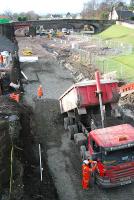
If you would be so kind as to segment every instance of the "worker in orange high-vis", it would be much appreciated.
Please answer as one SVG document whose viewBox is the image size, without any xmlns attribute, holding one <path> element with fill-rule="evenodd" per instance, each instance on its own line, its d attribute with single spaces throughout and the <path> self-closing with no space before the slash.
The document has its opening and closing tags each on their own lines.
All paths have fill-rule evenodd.
<svg viewBox="0 0 134 200">
<path fill-rule="evenodd" d="M 37 95 L 40 99 L 43 95 L 43 90 L 42 85 L 39 85 L 37 92 Z"/>
<path fill-rule="evenodd" d="M 3 67 L 3 63 L 4 61 L 3 54 L 2 56 L 0 52 L 0 67 Z"/>
<path fill-rule="evenodd" d="M 82 188 L 85 189 L 89 189 L 89 186 L 91 177 L 91 173 L 95 171 L 97 166 L 97 162 L 95 161 L 84 160 L 82 166 Z"/>
</svg>

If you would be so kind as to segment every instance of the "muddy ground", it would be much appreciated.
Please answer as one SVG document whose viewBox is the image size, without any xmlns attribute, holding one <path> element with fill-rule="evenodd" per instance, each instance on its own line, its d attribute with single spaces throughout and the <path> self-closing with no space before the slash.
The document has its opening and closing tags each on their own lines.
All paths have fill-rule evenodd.
<svg viewBox="0 0 134 200">
<path fill-rule="evenodd" d="M 133 191 L 134 184 L 124 186 L 112 189 L 105 190 L 100 188 L 96 185 L 91 187 L 88 191 L 83 191 L 81 185 L 81 161 L 79 151 L 72 141 L 67 138 L 67 134 L 63 128 L 63 120 L 60 113 L 58 98 L 68 87 L 72 85 L 73 81 L 72 76 L 68 70 L 64 66 L 60 64 L 52 53 L 48 52 L 45 54 L 46 50 L 41 46 L 38 45 L 38 55 L 41 50 L 41 57 L 37 63 L 29 63 L 21 64 L 21 68 L 27 76 L 28 76 L 29 80 L 28 84 L 24 84 L 25 95 L 24 96 L 27 103 L 33 107 L 32 136 L 33 140 L 33 144 L 26 143 L 27 149 L 31 148 L 33 150 L 28 152 L 26 162 L 28 159 L 28 165 L 25 165 L 24 188 L 25 196 L 24 194 L 25 199 L 42 199 L 47 200 L 51 199 L 70 200 L 86 200 L 90 199 L 95 200 L 101 199 L 99 200 L 132 200 L 134 196 L 134 189 Z M 42 150 L 43 170 L 43 183 L 40 183 L 39 169 L 38 148 L 40 142 Z M 37 98 L 37 87 L 42 84 L 44 91 L 44 95 L 43 99 L 39 100 Z M 31 38 L 25 38 L 25 44 L 30 43 Z M 22 43 L 24 44 L 23 38 L 19 40 L 20 49 Z M 35 157 L 31 161 L 30 159 L 34 153 Z M 28 141 L 31 140 L 31 136 Z"/>
</svg>

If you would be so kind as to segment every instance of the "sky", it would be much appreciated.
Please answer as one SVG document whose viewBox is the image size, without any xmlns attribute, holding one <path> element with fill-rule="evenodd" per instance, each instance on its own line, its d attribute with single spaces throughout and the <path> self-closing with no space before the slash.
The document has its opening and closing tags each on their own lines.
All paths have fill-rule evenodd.
<svg viewBox="0 0 134 200">
<path fill-rule="evenodd" d="M 88 2 L 90 0 L 0 0 L 1 4 L 0 5 L 0 13 L 2 13 L 5 11 L 17 12 L 17 13 L 30 11 L 32 10 L 39 14 L 56 13 L 65 13 L 69 12 L 74 13 L 78 13 L 82 11 L 84 3 Z M 129 0 L 125 0 L 128 2 L 129 2 Z M 97 0 L 100 1 L 102 0 Z"/>
</svg>

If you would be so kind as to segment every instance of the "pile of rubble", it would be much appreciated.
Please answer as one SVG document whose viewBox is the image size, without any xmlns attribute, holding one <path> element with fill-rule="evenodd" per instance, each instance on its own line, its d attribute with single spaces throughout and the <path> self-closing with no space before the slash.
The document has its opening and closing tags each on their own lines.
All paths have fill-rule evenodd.
<svg viewBox="0 0 134 200">
<path fill-rule="evenodd" d="M 123 97 L 120 98 L 120 101 L 124 104 L 129 104 L 134 106 L 134 92 L 129 94 L 128 94 Z"/>
</svg>

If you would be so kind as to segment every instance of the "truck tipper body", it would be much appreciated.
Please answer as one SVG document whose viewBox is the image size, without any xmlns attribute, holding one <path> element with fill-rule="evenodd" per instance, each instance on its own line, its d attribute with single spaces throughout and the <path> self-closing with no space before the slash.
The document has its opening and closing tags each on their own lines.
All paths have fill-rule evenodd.
<svg viewBox="0 0 134 200">
<path fill-rule="evenodd" d="M 134 177 L 134 127 L 128 124 L 124 124 L 117 116 L 116 108 L 119 98 L 118 81 L 114 80 L 100 80 L 100 90 L 102 101 L 101 111 L 100 113 L 100 106 L 99 97 L 97 91 L 96 80 L 92 80 L 90 81 L 80 82 L 73 85 L 59 98 L 61 114 L 63 115 L 64 119 L 64 127 L 67 132 L 69 138 L 73 140 L 79 148 L 82 160 L 87 159 L 97 160 L 97 170 L 94 175 L 97 183 L 103 187 L 113 187 L 126 184 L 133 182 Z M 104 129 L 102 126 L 101 120 L 102 116 L 101 113 L 102 111 L 104 115 Z"/>
<path fill-rule="evenodd" d="M 94 80 L 89 80 L 91 81 L 80 82 L 73 85 L 60 97 L 60 103 L 61 113 L 64 113 L 72 110 L 75 109 L 81 110 L 85 108 L 85 109 L 92 106 L 98 106 L 99 104 L 98 96 L 97 95 L 96 90 L 97 92 L 96 81 Z M 117 103 L 118 101 L 117 95 L 118 97 L 118 81 L 107 80 L 101 80 L 101 85 L 102 99 L 103 105 L 111 103 Z"/>
</svg>

